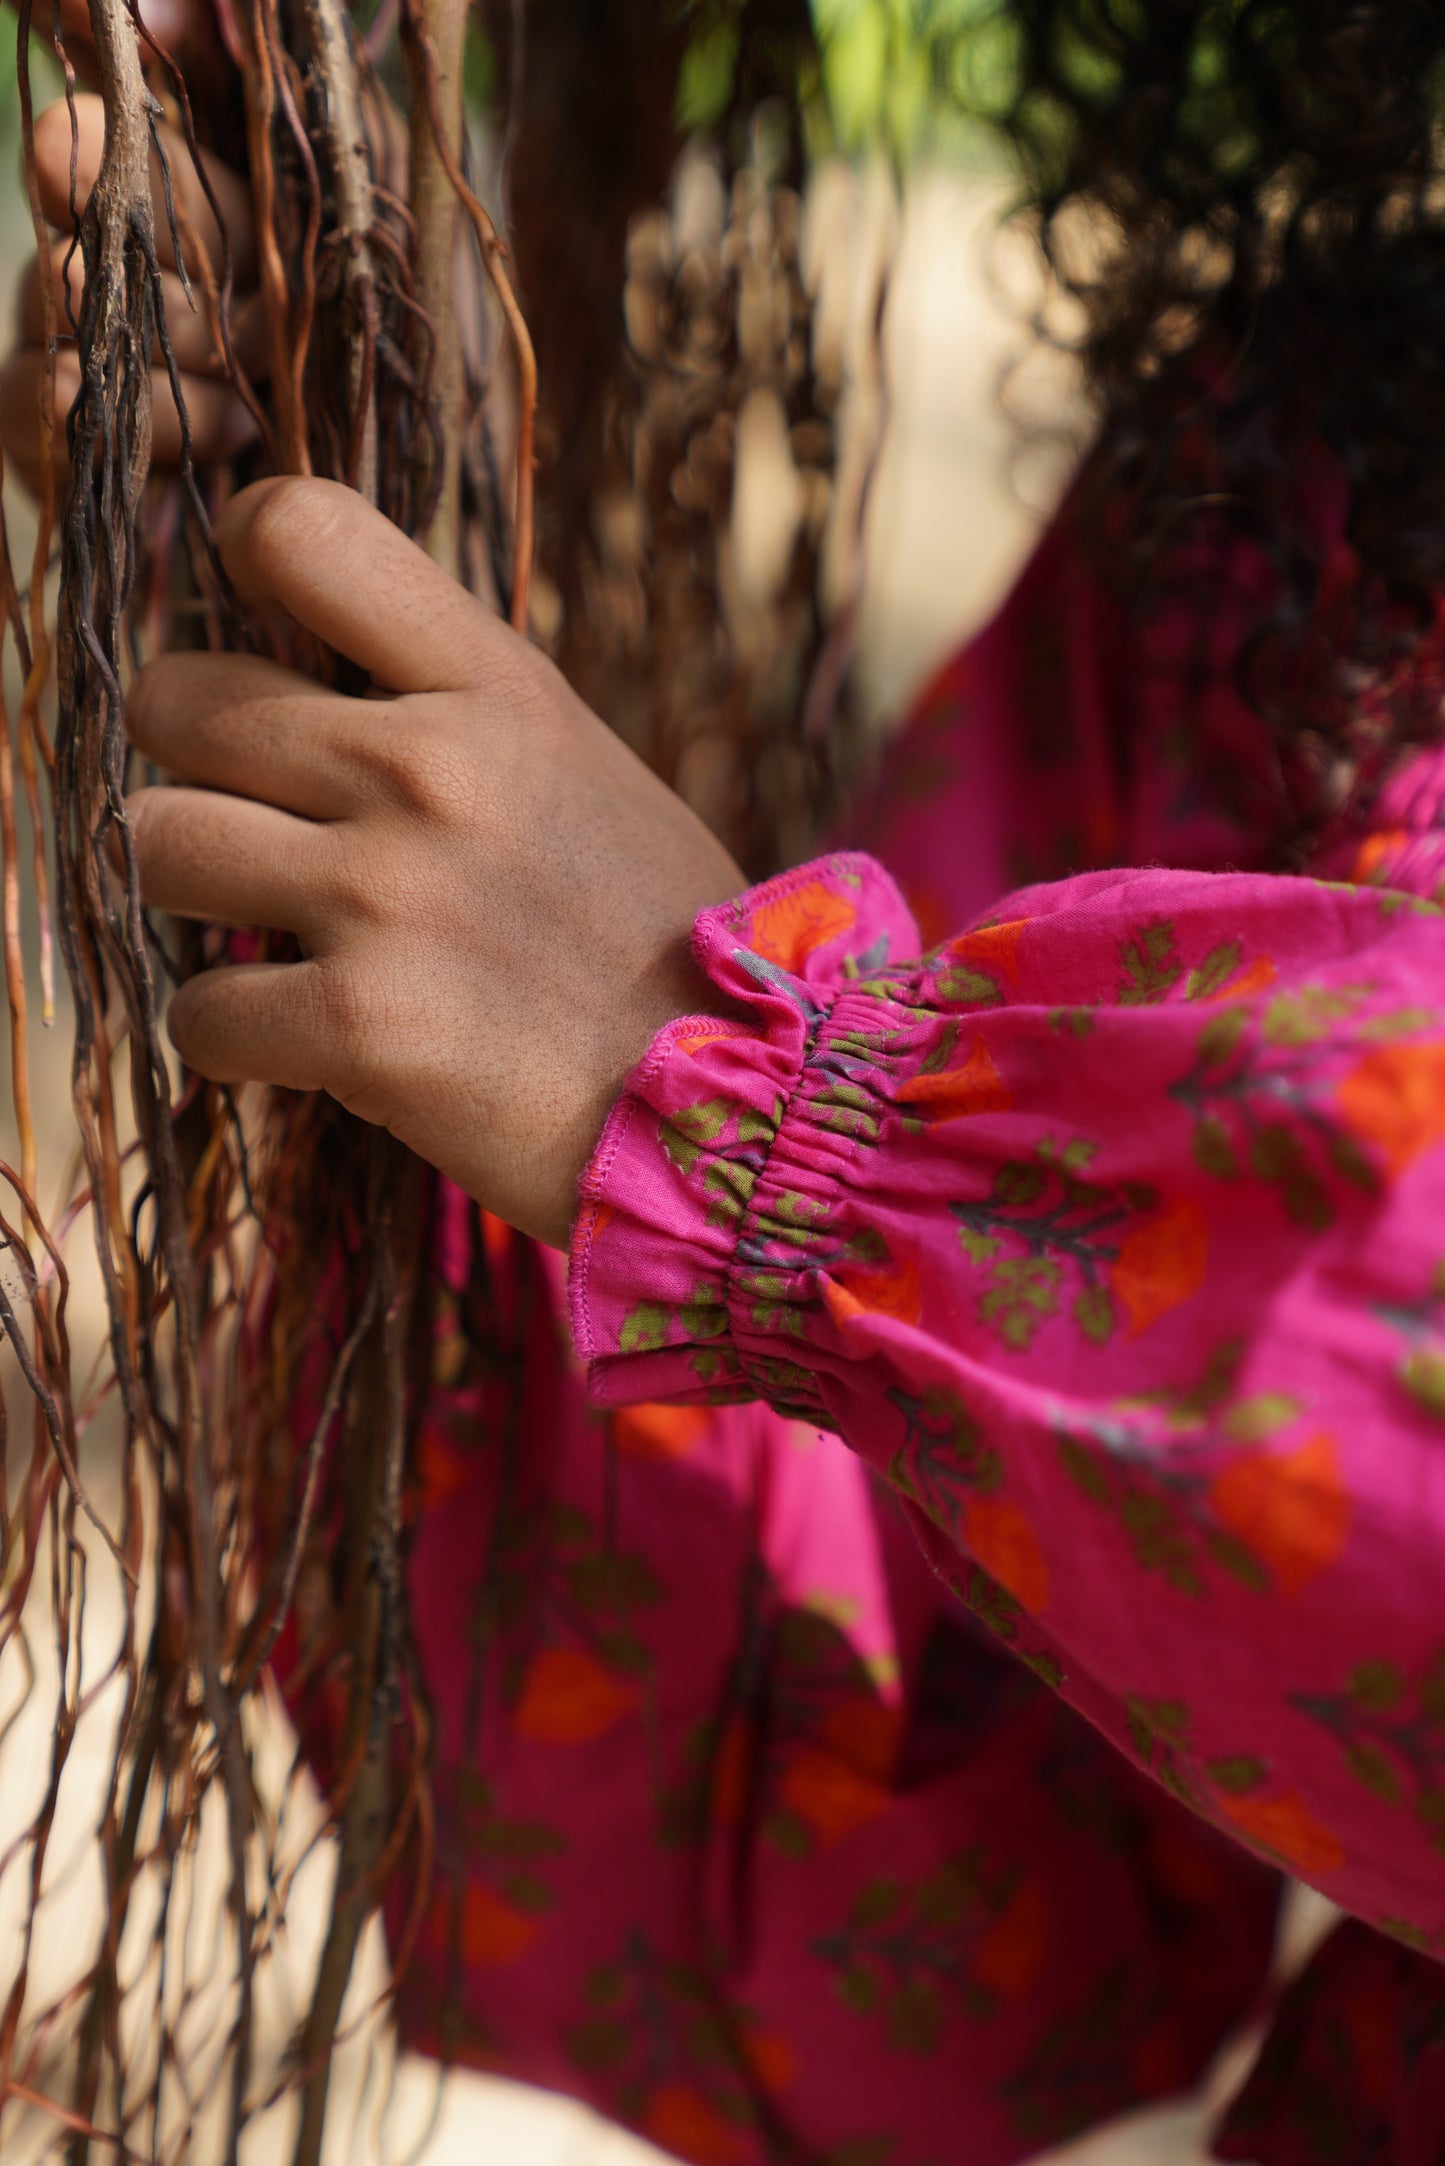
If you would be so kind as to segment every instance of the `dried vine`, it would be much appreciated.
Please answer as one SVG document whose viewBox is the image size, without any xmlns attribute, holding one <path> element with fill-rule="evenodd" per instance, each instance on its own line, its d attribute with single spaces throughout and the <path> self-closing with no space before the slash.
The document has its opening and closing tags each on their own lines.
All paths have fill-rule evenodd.
<svg viewBox="0 0 1445 2166">
<path fill-rule="evenodd" d="M 133 0 L 89 0 L 89 66 L 105 100 L 105 155 L 71 237 L 83 278 L 73 331 L 82 382 L 55 460 L 56 291 L 43 278 L 37 541 L 26 581 L 16 577 L 0 499 L 0 664 L 13 640 L 19 702 L 0 685 L 0 912 L 19 1167 L 0 1162 L 0 1322 L 27 1422 L 0 1417 L 0 1757 L 22 1737 L 45 1778 L 0 1855 L 26 1888 L 19 1952 L 0 1978 L 0 2152 L 19 2125 L 46 2127 L 66 2158 L 238 2159 L 244 2134 L 274 2112 L 275 2153 L 315 2166 L 335 2104 L 333 2066 L 366 1925 L 388 1898 L 393 1965 L 402 1974 L 435 1877 L 428 1714 L 408 1632 L 403 1502 L 430 1371 L 437 1185 L 425 1167 L 327 1102 L 253 1090 L 232 1094 L 175 1072 L 162 1026 L 168 984 L 234 950 L 235 935 L 155 927 L 142 907 L 127 819 L 126 691 L 134 666 L 162 641 L 263 650 L 359 691 L 348 666 L 284 632 L 242 623 L 213 554 L 209 522 L 230 489 L 264 471 L 324 474 L 354 486 L 452 568 L 489 584 L 524 633 L 544 615 L 533 573 L 539 385 L 522 273 L 483 202 L 461 100 L 468 0 L 395 0 L 359 38 L 343 0 L 212 0 L 218 67 L 183 70 L 141 25 Z M 654 536 L 643 634 L 622 655 L 614 638 L 615 564 L 582 548 L 593 600 L 575 593 L 561 642 L 575 661 L 653 685 L 657 762 L 686 767 L 678 719 L 697 687 L 685 645 L 710 617 L 707 729 L 732 727 L 741 771 L 797 791 L 798 757 L 767 753 L 786 685 L 807 681 L 828 633 L 812 595 L 826 515 L 830 404 L 809 370 L 796 193 L 745 159 L 708 288 L 652 296 L 669 322 L 657 346 L 598 333 L 613 429 L 590 470 L 599 505 L 624 471 Z M 695 577 L 708 523 L 727 525 L 732 415 L 755 393 L 781 401 L 813 495 L 763 639 L 742 640 L 726 593 Z M 106 1774 L 87 1821 L 103 1887 L 93 1944 L 55 1995 L 35 1987 L 36 1935 L 79 1748 L 104 1723 Z M 161 255 L 172 258 L 257 432 L 224 472 L 198 470 L 166 306 Z M 47 1216 L 55 1179 L 32 1078 L 31 979 L 51 1014 L 52 939 L 63 964 L 73 1026 L 71 1094 L 81 1176 Z M 524 1259 L 509 1321 L 494 1297 L 480 1213 L 466 1217 L 480 1356 L 500 1383 L 502 1463 L 516 1459 L 534 1270 Z M 267 362 L 253 384 L 237 357 L 233 258 L 201 144 L 248 160 Z M 292 1890 L 313 1850 L 332 1868 L 325 1923 L 284 2053 L 261 2018 L 278 1996 Z M 38 248 L 51 252 L 36 177 L 31 44 L 45 35 L 74 84 L 60 23 L 18 0 L 23 157 Z M 104 1303 L 104 1342 L 91 1375 L 71 1345 L 72 1269 L 88 1237 Z M 179 471 L 152 473 L 152 367 L 159 361 L 181 420 Z M 504 140 L 522 168 L 528 152 L 521 0 L 507 0 L 513 103 Z M 294 1731 L 287 1774 L 266 1773 L 267 1672 L 281 1675 Z M 781 345 L 737 336 L 750 279 L 783 296 Z M 494 369 L 457 320 L 470 274 L 512 365 Z M 198 1958 L 189 1940 L 207 1845 L 217 1856 L 217 1946 Z M 321 1828 L 289 1849 L 286 1829 L 308 1765 L 323 1784 Z M 479 1710 L 496 1617 L 479 1619 L 468 1705 Z M 559 64 L 558 39 L 547 22 L 527 27 L 528 71 Z M 413 86 L 406 128 L 386 109 L 381 64 Z M 778 846 L 753 792 L 742 814 L 759 854 Z M 198 189 L 220 238 L 209 256 L 185 206 Z M 695 499 L 677 491 L 710 445 L 725 448 Z M 539 487 L 561 503 L 572 489 L 554 444 Z M 647 190 L 673 156 L 666 101 Z M 166 147 L 181 141 L 195 185 L 181 190 Z M 46 580 L 58 544 L 59 602 L 51 637 Z M 669 639 L 666 610 L 689 583 L 694 592 Z M 42 717 L 54 672 L 54 750 Z M 240 952 L 280 953 L 257 934 Z"/>
</svg>

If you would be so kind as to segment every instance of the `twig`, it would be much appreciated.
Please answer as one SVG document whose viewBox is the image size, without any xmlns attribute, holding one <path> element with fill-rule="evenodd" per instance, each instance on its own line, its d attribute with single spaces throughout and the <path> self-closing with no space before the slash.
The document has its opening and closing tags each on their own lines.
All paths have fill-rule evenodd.
<svg viewBox="0 0 1445 2166">
<path fill-rule="evenodd" d="M 376 332 L 375 275 L 370 242 L 375 219 L 370 152 L 362 118 L 357 72 L 345 16 L 337 0 L 303 0 L 312 58 L 324 90 L 323 124 L 336 209 L 336 226 L 343 252 L 349 407 L 352 419 L 351 482 L 370 503 L 377 503 L 377 425 L 373 396 Z"/>
<path fill-rule="evenodd" d="M 277 186 L 271 133 L 276 96 L 266 18 L 272 0 L 251 0 L 245 11 L 247 62 L 242 71 L 245 94 L 249 160 L 254 191 L 260 282 L 270 343 L 273 396 L 278 408 L 279 447 L 285 471 L 300 475 L 310 474 L 311 464 L 303 414 L 297 409 L 292 364 L 288 277 L 276 234 Z"/>
<path fill-rule="evenodd" d="M 462 342 L 456 304 L 458 199 L 449 177 L 448 160 L 457 165 L 464 123 L 462 81 L 468 0 L 407 0 L 405 18 L 411 38 L 413 85 L 410 130 L 410 194 L 416 234 L 412 298 L 428 331 L 424 376 L 436 427 L 418 448 L 420 502 L 429 508 L 418 519 L 416 536 L 437 562 L 456 577 L 460 568 L 461 478 L 461 429 L 465 390 Z"/>
<path fill-rule="evenodd" d="M 406 1344 L 415 1287 L 419 1166 L 384 1136 L 372 1137 L 369 1152 L 369 1217 L 374 1228 L 371 1269 L 380 1292 L 382 1329 L 363 1344 L 353 1396 L 353 1423 L 348 1445 L 348 1551 L 351 1561 L 347 1637 L 354 1665 L 350 1731 L 346 1753 L 351 1780 L 341 1818 L 336 1890 L 313 1998 L 297 2051 L 306 2082 L 293 2166 L 319 2166 L 330 2071 L 331 2052 L 362 1926 L 379 1899 L 378 1878 L 386 1846 L 390 1791 L 391 1734 L 397 1711 L 399 1674 L 401 1487 L 407 1437 Z"/>
<path fill-rule="evenodd" d="M 413 51 L 419 64 L 428 126 L 422 130 L 413 116 L 413 156 L 422 158 L 426 172 L 439 162 L 447 184 L 472 221 L 483 263 L 511 334 L 517 373 L 517 432 L 512 584 L 509 615 L 513 627 L 524 634 L 528 629 L 531 574 L 535 543 L 534 477 L 537 376 L 534 347 L 507 269 L 507 252 L 491 219 L 467 181 L 461 163 L 460 61 L 467 12 L 464 0 L 405 0 L 405 17 Z M 455 319 L 454 243 L 442 262 L 439 237 L 447 221 L 434 212 L 431 240 L 416 175 L 412 194 L 423 236 L 419 254 L 450 321 Z M 459 415 L 448 436 L 448 460 L 461 458 Z"/>
</svg>

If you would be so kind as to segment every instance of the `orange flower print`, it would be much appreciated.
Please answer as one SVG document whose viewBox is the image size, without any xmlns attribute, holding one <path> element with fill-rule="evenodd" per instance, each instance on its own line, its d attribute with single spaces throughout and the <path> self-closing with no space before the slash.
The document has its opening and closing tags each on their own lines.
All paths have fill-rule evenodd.
<svg viewBox="0 0 1445 2166">
<path fill-rule="evenodd" d="M 835 1323 L 844 1326 L 865 1314 L 882 1314 L 910 1324 L 918 1323 L 921 1312 L 921 1293 L 918 1260 L 909 1259 L 891 1270 L 838 1272 L 822 1281 L 825 1304 Z"/>
<path fill-rule="evenodd" d="M 1028 1879 L 1016 1891 L 976 1945 L 972 1968 L 974 1980 L 1006 2003 L 1021 1998 L 1041 1974 L 1049 1951 L 1049 1916 L 1046 1894 L 1038 1881 Z"/>
<path fill-rule="evenodd" d="M 1210 1236 L 1204 1214 L 1190 1198 L 1175 1198 L 1161 1212 L 1124 1236 L 1109 1272 L 1110 1287 L 1129 1318 L 1130 1337 L 1135 1337 L 1198 1293 L 1205 1279 Z"/>
<path fill-rule="evenodd" d="M 1259 1449 L 1240 1452 L 1221 1472 L 1210 1487 L 1209 1500 L 1217 1519 L 1265 1566 L 1284 1595 L 1297 1594 L 1336 1559 L 1348 1538 L 1351 1512 L 1349 1495 L 1342 1482 L 1335 1439 L 1323 1431 L 1296 1449 L 1281 1452 Z"/>
<path fill-rule="evenodd" d="M 1033 1526 L 1021 1507 L 1005 1498 L 983 1495 L 969 1496 L 964 1511 L 964 1543 L 983 1570 L 1019 1602 L 1026 1612 L 1035 1615 L 1047 1606 L 1049 1591 L 1048 1567 Z"/>
<path fill-rule="evenodd" d="M 1204 995 L 1202 1004 L 1241 1001 L 1267 989 L 1277 979 L 1277 967 L 1269 956 L 1259 956 L 1225 984 Z"/>
<path fill-rule="evenodd" d="M 1394 828 L 1378 830 L 1364 838 L 1357 850 L 1350 876 L 1353 882 L 1364 884 L 1377 881 L 1388 859 L 1407 845 L 1411 838 L 1408 830 Z"/>
<path fill-rule="evenodd" d="M 1364 1056 L 1338 1086 L 1337 1103 L 1346 1126 L 1356 1138 L 1379 1151 L 1396 1175 L 1445 1138 L 1445 1040 L 1422 1043 L 1381 1045 Z"/>
<path fill-rule="evenodd" d="M 898 1090 L 897 1102 L 923 1106 L 935 1121 L 944 1122 L 974 1114 L 1007 1112 L 1015 1103 L 982 1037 L 975 1038 L 967 1060 L 960 1067 L 914 1076 Z"/>
<path fill-rule="evenodd" d="M 747 942 L 760 956 L 782 968 L 796 972 L 809 954 L 851 929 L 857 918 L 856 904 L 837 893 L 823 880 L 814 880 L 790 889 L 754 910 Z"/>
<path fill-rule="evenodd" d="M 1307 1880 L 1325 1877 L 1343 1868 L 1347 1856 L 1336 1837 L 1316 1820 L 1295 1792 L 1290 1791 L 1268 1801 L 1249 1796 L 1221 1796 L 1218 1801 L 1219 1810 L 1254 1846 L 1278 1859 Z"/>
<path fill-rule="evenodd" d="M 736 1037 L 750 1035 L 744 1025 L 719 1022 L 682 1036 L 673 1041 L 678 1050 L 692 1057 L 712 1045 Z"/>
<path fill-rule="evenodd" d="M 1017 976 L 1017 956 L 1021 935 L 1031 920 L 1021 918 L 966 932 L 949 942 L 946 951 L 949 956 L 991 975 L 1000 975 L 1011 983 Z"/>
<path fill-rule="evenodd" d="M 894 1772 L 903 1741 L 905 1725 L 903 1703 L 867 1695 L 843 1700 L 829 1712 L 821 1733 L 827 1744 L 861 1771 L 887 1782 Z"/>
<path fill-rule="evenodd" d="M 640 1403 L 620 1409 L 612 1418 L 612 1434 L 618 1450 L 626 1456 L 641 1460 L 656 1461 L 685 1458 L 708 1427 L 708 1416 L 703 1409 L 681 1405 Z"/>
<path fill-rule="evenodd" d="M 890 1804 L 890 1792 L 882 1782 L 862 1772 L 840 1755 L 815 1745 L 800 1745 L 791 1755 L 778 1790 L 778 1803 L 803 1821 L 824 1843 L 836 1842 L 878 1816 Z"/>
<path fill-rule="evenodd" d="M 792 2042 L 783 2034 L 775 2031 L 745 2030 L 740 2039 L 742 2050 L 757 2081 L 766 2092 L 776 2094 L 787 2089 L 795 2078 L 797 2067 L 797 2054 Z"/>
<path fill-rule="evenodd" d="M 444 1509 L 471 1486 L 476 1477 L 477 1455 L 458 1446 L 437 1423 L 429 1423 L 422 1430 L 417 1451 L 417 1467 L 420 1511 L 431 1513 Z"/>
<path fill-rule="evenodd" d="M 636 1689 L 617 1680 L 590 1651 L 577 1645 L 542 1648 L 530 1664 L 511 1720 L 516 1734 L 531 1741 L 563 1745 L 589 1742 L 604 1734 L 636 1706 Z"/>
<path fill-rule="evenodd" d="M 460 1935 L 462 1956 L 467 1965 L 479 1968 L 505 1967 L 517 1961 L 529 1951 L 540 1930 L 540 1920 L 506 1899 L 484 1883 L 469 1882 L 463 1891 Z"/>
<path fill-rule="evenodd" d="M 671 2082 L 654 2089 L 642 2120 L 642 2133 L 661 2149 L 701 2166 L 737 2166 L 753 2149 L 748 2135 L 722 2116 L 697 2087 L 681 2082 Z"/>
</svg>

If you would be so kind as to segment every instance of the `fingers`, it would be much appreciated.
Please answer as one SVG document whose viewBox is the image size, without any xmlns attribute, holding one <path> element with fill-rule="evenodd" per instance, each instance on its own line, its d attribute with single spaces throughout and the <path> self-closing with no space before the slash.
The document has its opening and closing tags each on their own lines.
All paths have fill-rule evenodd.
<svg viewBox="0 0 1445 2166">
<path fill-rule="evenodd" d="M 188 981 L 173 997 L 166 1015 L 171 1038 L 186 1065 L 212 1081 L 231 1084 L 255 1081 L 308 1092 L 326 1088 L 329 1078 L 330 1021 L 333 1004 L 323 966 L 305 960 L 289 964 L 248 964 L 207 971 Z"/>
<path fill-rule="evenodd" d="M 236 926 L 259 927 L 289 932 L 312 946 L 335 913 L 325 900 L 328 888 L 323 860 L 329 831 L 253 800 L 179 787 L 163 787 L 132 792 L 126 803 L 143 901 L 170 915 Z"/>
<path fill-rule="evenodd" d="M 254 420 L 227 382 L 196 375 L 182 377 L 182 392 L 191 426 L 193 455 L 199 463 L 210 463 L 234 456 L 255 434 Z M 36 475 L 39 463 L 38 406 L 44 362 L 42 355 L 32 348 L 15 355 L 0 373 L 0 441 L 23 475 Z M 152 369 L 153 456 L 158 465 L 178 466 L 182 447 L 181 421 L 166 371 Z M 80 388 L 80 364 L 73 348 L 62 348 L 57 357 L 54 458 L 58 473 L 68 472 L 69 456 L 64 422 Z"/>
<path fill-rule="evenodd" d="M 31 259 L 21 280 L 18 321 L 21 344 L 34 347 L 42 345 L 45 337 L 44 282 L 48 270 L 55 304 L 55 324 L 62 341 L 70 334 L 71 323 L 78 320 L 83 284 L 83 268 L 80 255 L 65 238 L 54 242 L 47 259 Z M 209 314 L 198 294 L 194 303 L 188 298 L 177 274 L 166 272 L 161 277 L 161 301 L 177 364 L 183 372 L 219 377 L 226 373 L 226 359 L 212 333 Z M 251 295 L 231 309 L 232 346 L 242 368 L 253 381 L 264 375 L 268 354 L 263 313 L 258 295 Z M 163 354 L 158 337 L 152 359 L 159 367 Z"/>
<path fill-rule="evenodd" d="M 35 162 L 41 202 L 48 223 L 69 233 L 72 223 L 70 202 L 72 133 L 69 111 L 62 101 L 39 115 L 35 127 Z M 248 185 L 242 177 L 203 152 L 202 159 L 231 246 L 234 281 L 241 291 L 254 284 L 256 275 L 255 231 Z M 163 124 L 158 131 L 169 166 L 173 193 L 181 219 L 190 225 L 219 277 L 223 259 L 222 234 L 182 136 Z M 105 130 L 103 102 L 97 95 L 81 95 L 75 101 L 76 204 L 83 209 L 98 176 L 104 149 Z M 160 160 L 152 154 L 152 188 L 157 246 L 162 262 L 173 271 L 176 266 L 175 248 L 167 215 Z"/>
<path fill-rule="evenodd" d="M 127 705 L 127 727 L 132 744 L 178 780 L 266 802 L 310 820 L 333 820 L 357 809 L 365 794 L 350 747 L 356 733 L 349 717 L 357 703 L 344 701 L 306 677 L 259 657 L 181 652 L 161 657 L 137 675 Z"/>
<path fill-rule="evenodd" d="M 499 673 L 517 675 L 524 644 L 356 492 L 329 481 L 288 478 L 257 483 L 231 500 L 216 523 L 216 542 L 239 596 L 254 604 L 274 603 L 394 693 L 420 693 L 481 684 Z"/>
</svg>

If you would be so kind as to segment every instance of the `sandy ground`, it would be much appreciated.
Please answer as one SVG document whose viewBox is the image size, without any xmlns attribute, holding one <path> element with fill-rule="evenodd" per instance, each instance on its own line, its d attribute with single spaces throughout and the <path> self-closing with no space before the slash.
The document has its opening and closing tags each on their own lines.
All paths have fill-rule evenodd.
<svg viewBox="0 0 1445 2166">
<path fill-rule="evenodd" d="M 880 717 L 898 711 L 911 685 L 998 601 L 1020 563 L 1059 477 L 1043 465 L 1012 479 L 995 394 L 1001 369 L 1021 336 L 995 291 L 998 266 L 989 242 L 997 196 L 979 181 L 935 173 L 912 186 L 902 214 L 888 327 L 890 417 L 884 457 L 874 488 L 859 666 L 869 707 Z M 382 2128 L 374 2104 L 375 2040 L 365 2035 L 341 2054 L 337 2081 L 358 2106 L 354 2133 L 339 2123 L 334 2160 L 413 2156 L 420 2166 L 461 2166 L 482 2158 L 506 2166 L 636 2166 L 660 2156 L 569 2105 L 499 2082 L 454 2076 L 446 2085 L 434 2130 L 418 2149 L 434 2104 L 435 2083 L 423 2063 L 400 2068 Z M 120 1703 L 105 1694 L 82 1727 L 65 1787 L 33 1952 L 37 1986 L 53 1992 L 83 1967 L 97 1916 L 98 1866 L 88 1841 Z M 1055 2158 L 1106 2166 L 1184 2166 L 1199 2159 L 1200 2106 L 1139 2117 Z M 42 1686 L 23 1721 L 0 1745 L 0 1833 L 19 1824 L 45 1778 L 53 1675 L 37 1647 Z M 292 1908 L 291 1971 L 304 1980 L 324 1885 L 324 1862 L 299 1883 Z M 56 1135 L 66 1132 L 66 1034 L 63 1023 L 38 1048 L 39 1103 L 56 1110 Z M 0 1972 L 9 1971 L 24 1910 L 24 1874 L 0 1865 Z M 88 1646 L 98 1676 L 115 1629 L 114 1588 L 107 1603 L 103 1575 L 97 1576 Z M 5 2162 L 54 2155 L 54 2134 L 38 2121 L 23 2129 L 6 2120 Z M 12 219 L 0 225 L 0 321 L 7 322 L 23 244 Z M 82 1259 L 76 1306 L 80 1340 L 99 1342 L 98 1290 Z M 284 2132 L 274 2119 L 259 2128 L 247 2154 L 258 2161 L 285 2156 Z M 357 1999 L 369 1999 L 384 1978 L 384 1957 L 375 1935 L 366 1952 Z M 280 2051 L 294 2010 L 283 1992 L 269 2014 L 269 2051 Z M 0 1663 L 0 1716 L 9 1710 L 17 1689 L 14 1663 Z M 1301 1945 L 1318 1929 L 1318 1914 L 1305 1909 L 1294 1922 Z M 202 1992 L 210 1950 L 201 1934 L 193 1971 Z M 287 1750 L 280 1714 L 267 1734 L 280 1763 Z M 1068 391 L 1057 379 L 1034 392 L 1057 405 Z M 199 2134 L 190 2155 L 204 2166 L 215 2140 Z M 298 1804 L 298 1843 L 316 1801 L 303 1795 Z M 23 547 L 24 507 L 7 506 Z"/>
</svg>

